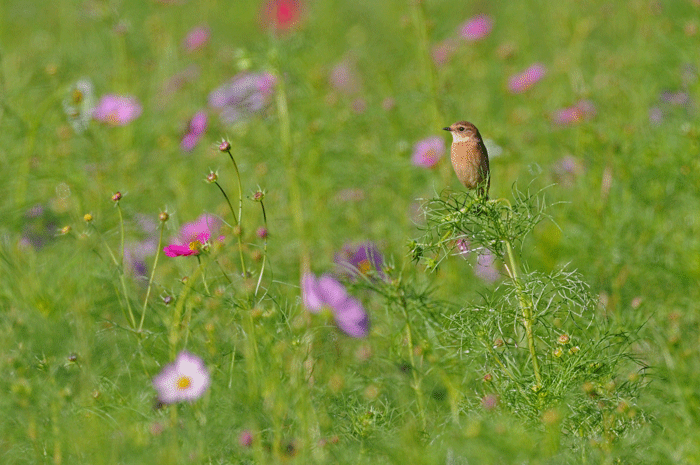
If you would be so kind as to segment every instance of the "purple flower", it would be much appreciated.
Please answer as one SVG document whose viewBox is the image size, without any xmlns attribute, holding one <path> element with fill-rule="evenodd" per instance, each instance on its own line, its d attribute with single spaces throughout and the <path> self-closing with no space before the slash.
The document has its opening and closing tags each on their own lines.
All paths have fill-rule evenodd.
<svg viewBox="0 0 700 465">
<path fill-rule="evenodd" d="M 210 36 L 210 29 L 206 26 L 197 26 L 190 31 L 186 37 L 183 44 L 184 48 L 189 52 L 193 52 L 203 47 L 208 43 Z"/>
<path fill-rule="evenodd" d="M 412 158 L 412 163 L 416 166 L 424 168 L 433 168 L 445 153 L 445 143 L 443 137 L 432 136 L 418 142 L 414 147 Z"/>
<path fill-rule="evenodd" d="M 592 102 L 585 100 L 581 100 L 573 106 L 561 109 L 557 111 L 553 114 L 552 119 L 556 124 L 563 125 L 569 125 L 578 123 L 582 121 L 590 119 L 594 117 L 596 113 L 595 107 Z"/>
<path fill-rule="evenodd" d="M 337 265 L 341 268 L 341 272 L 353 274 L 366 274 L 372 272 L 382 273 L 383 257 L 374 243 L 370 242 L 366 242 L 359 244 L 347 244 L 335 255 L 334 260 Z"/>
<path fill-rule="evenodd" d="M 511 93 L 522 93 L 529 89 L 546 75 L 546 69 L 544 65 L 540 63 L 537 63 L 532 65 L 524 71 L 511 77 L 508 84 L 508 88 Z"/>
<path fill-rule="evenodd" d="M 450 38 L 434 45 L 431 51 L 432 59 L 436 66 L 441 66 L 446 64 L 451 58 L 457 50 L 457 43 L 455 39 Z"/>
<path fill-rule="evenodd" d="M 109 94 L 102 97 L 93 111 L 93 118 L 99 121 L 116 126 L 126 124 L 139 117 L 143 109 L 136 99 L 132 97 Z"/>
<path fill-rule="evenodd" d="M 188 125 L 188 131 L 183 138 L 181 142 L 181 147 L 183 150 L 188 152 L 193 150 L 206 130 L 207 124 L 207 117 L 205 112 L 199 111 L 193 116 Z"/>
<path fill-rule="evenodd" d="M 466 41 L 475 41 L 485 38 L 491 31 L 493 26 L 493 22 L 489 16 L 483 15 L 479 15 L 470 19 L 460 27 L 460 34 Z"/>
<path fill-rule="evenodd" d="M 344 286 L 332 276 L 325 274 L 318 279 L 311 273 L 305 273 L 302 279 L 302 299 L 308 310 L 314 313 L 320 312 L 324 307 L 328 307 L 333 314 L 338 327 L 349 336 L 359 338 L 367 336 L 369 329 L 369 319 L 360 301 L 348 294 Z"/>
<path fill-rule="evenodd" d="M 208 101 L 210 106 L 221 111 L 220 116 L 226 124 L 231 124 L 265 110 L 271 102 L 276 82 L 276 77 L 268 72 L 254 73 L 243 72 L 233 77 L 228 83 L 221 86 L 209 94 Z"/>
<path fill-rule="evenodd" d="M 153 380 L 153 386 L 158 392 L 158 398 L 160 402 L 167 404 L 183 401 L 192 401 L 197 399 L 202 396 L 209 386 L 210 382 L 210 375 L 202 360 L 198 357 L 186 351 L 182 351 L 178 355 L 175 361 L 164 366 L 160 373 Z"/>
</svg>

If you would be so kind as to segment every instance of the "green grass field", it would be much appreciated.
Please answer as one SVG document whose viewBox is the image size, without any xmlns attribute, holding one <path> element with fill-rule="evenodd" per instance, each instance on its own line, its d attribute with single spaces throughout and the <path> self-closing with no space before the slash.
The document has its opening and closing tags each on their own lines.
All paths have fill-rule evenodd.
<svg viewBox="0 0 700 465">
<path fill-rule="evenodd" d="M 30 2 L 0 1 L 0 397 L 0 464 L 265 464 L 269 463 L 462 464 L 700 463 L 700 118 L 700 4 L 697 0 L 604 2 L 304 1 L 83 1 Z M 449 136 L 442 128 L 462 119 L 473 122 L 487 141 L 491 157 L 491 202 L 464 193 L 449 162 Z M 211 380 L 207 390 L 181 402 L 165 401 L 153 381 L 183 349 L 201 359 Z M 319 283 L 324 308 L 316 314 L 299 284 L 306 273 L 334 274 L 370 322 L 352 320 Z M 180 241 L 192 256 L 166 257 L 163 247 L 176 243 L 179 230 L 206 213 L 218 223 L 209 236 Z M 431 136 L 445 140 L 441 159 L 429 169 L 412 162 L 415 145 Z M 104 119 L 95 108 L 106 95 L 130 96 L 138 110 L 107 109 Z M 491 249 L 494 263 L 458 251 L 463 240 Z M 545 73 L 516 90 L 511 79 L 537 63 Z M 336 262 L 344 255 L 361 271 L 344 274 Z M 224 105 L 219 91 L 236 76 L 239 80 Z M 376 255 L 363 260 L 352 254 L 369 242 Z M 199 111 L 206 117 L 206 130 L 190 122 Z M 231 156 L 218 148 L 228 140 Z M 186 133 L 194 145 L 183 150 Z"/>
</svg>

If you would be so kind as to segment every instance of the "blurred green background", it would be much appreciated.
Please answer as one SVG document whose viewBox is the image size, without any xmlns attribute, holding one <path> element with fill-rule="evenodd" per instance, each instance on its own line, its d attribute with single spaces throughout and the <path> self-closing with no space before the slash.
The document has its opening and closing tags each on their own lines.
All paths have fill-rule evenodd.
<svg viewBox="0 0 700 465">
<path fill-rule="evenodd" d="M 178 226 L 208 212 L 226 217 L 228 205 L 204 177 L 216 169 L 232 194 L 235 184 L 227 158 L 216 149 L 221 138 L 230 138 L 248 196 L 259 186 L 267 191 L 270 267 L 289 306 L 297 304 L 300 256 L 307 249 L 313 271 L 331 270 L 335 254 L 346 243 L 371 240 L 396 267 L 411 267 L 405 242 L 417 234 L 417 200 L 460 187 L 446 156 L 431 170 L 411 164 L 413 145 L 429 136 L 449 137 L 441 128 L 463 118 L 474 123 L 491 143 L 491 198 L 508 197 L 513 185 L 545 190 L 554 222 L 541 225 L 524 245 L 523 258 L 531 268 L 549 271 L 565 264 L 581 272 L 601 301 L 601 311 L 615 329 L 640 330 L 636 352 L 650 367 L 650 383 L 638 404 L 653 420 L 594 457 L 610 463 L 697 463 L 700 459 L 700 408 L 699 305 L 700 292 L 699 135 L 700 2 L 688 1 L 449 2 L 445 1 L 300 1 L 297 24 L 277 35 L 263 28 L 264 2 L 182 1 L 63 1 L 47 2 L 0 1 L 0 327 L 0 411 L 0 461 L 10 463 L 166 463 L 148 429 L 151 389 L 147 379 L 130 380 L 141 369 L 108 329 L 109 321 L 120 318 L 115 275 L 88 243 L 57 234 L 67 224 L 80 235 L 83 215 L 91 212 L 106 241 L 117 244 L 119 220 L 110 196 L 121 190 L 128 238 L 139 241 L 151 234 L 139 226 L 138 218 L 155 219 L 165 208 L 172 214 L 165 239 L 176 234 Z M 207 102 L 210 92 L 245 70 L 278 74 L 287 93 L 292 152 L 285 155 L 276 106 L 226 125 Z M 578 463 L 576 452 L 558 458 L 527 442 L 542 439 L 516 422 L 487 419 L 481 430 L 455 433 L 455 449 L 472 447 L 472 459 L 492 463 Z M 84 132 L 74 131 L 62 106 L 79 79 L 90 79 L 96 99 L 109 93 L 132 95 L 144 106 L 140 117 L 115 128 L 92 120 Z M 474 299 L 494 286 L 475 277 L 467 260 L 446 262 L 432 283 L 440 297 L 456 302 Z M 381 454 L 368 453 L 366 463 L 467 463 L 430 447 L 385 446 Z M 217 417 L 206 428 L 220 430 L 220 445 L 200 437 L 192 463 L 236 463 L 237 442 L 224 434 L 231 426 Z M 203 109 L 209 124 L 198 146 L 189 154 L 179 147 L 191 116 Z M 543 63 L 547 75 L 522 94 L 509 93 L 508 80 L 534 63 Z M 458 34 L 462 24 L 479 13 L 490 16 L 494 28 L 481 40 L 467 41 Z M 189 270 L 186 262 L 161 261 L 157 295 L 171 288 Z M 592 103 L 595 113 L 570 124 L 557 124 L 556 112 L 583 100 Z M 209 41 L 191 52 L 182 41 L 198 25 L 209 29 Z M 355 442 L 342 436 L 334 459 L 354 464 Z M 63 365 L 74 351 L 88 360 L 78 376 Z M 97 407 L 89 399 L 93 391 L 109 392 Z M 253 214 L 245 222 L 250 235 L 261 223 Z M 301 210 L 296 210 L 290 187 L 297 183 Z M 392 445 L 412 444 L 395 432 Z M 333 77 L 347 76 L 344 87 Z"/>
</svg>

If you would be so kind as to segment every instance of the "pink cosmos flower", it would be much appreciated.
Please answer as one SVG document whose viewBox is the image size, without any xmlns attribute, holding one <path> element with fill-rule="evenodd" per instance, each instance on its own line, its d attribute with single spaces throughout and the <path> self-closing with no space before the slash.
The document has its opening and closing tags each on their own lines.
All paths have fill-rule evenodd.
<svg viewBox="0 0 700 465">
<path fill-rule="evenodd" d="M 166 256 L 171 257 L 197 255 L 202 252 L 212 237 L 221 228 L 221 220 L 212 215 L 202 214 L 196 221 L 183 225 L 180 231 L 179 237 L 176 243 L 164 247 L 164 252 Z M 224 236 L 219 236 L 218 240 L 223 241 Z"/>
<path fill-rule="evenodd" d="M 142 107 L 135 98 L 127 96 L 122 96 L 109 94 L 102 97 L 93 111 L 93 118 L 100 121 L 116 126 L 120 125 L 124 125 L 137 118 L 142 113 Z"/>
<path fill-rule="evenodd" d="M 198 26 L 190 30 L 183 43 L 184 48 L 189 52 L 193 52 L 203 47 L 208 43 L 210 36 L 210 29 L 206 26 Z"/>
<path fill-rule="evenodd" d="M 553 122 L 560 125 L 569 125 L 593 118 L 597 112 L 592 102 L 585 100 L 581 100 L 573 106 L 557 110 L 552 116 Z"/>
<path fill-rule="evenodd" d="M 445 143 L 443 138 L 435 136 L 420 140 L 415 146 L 412 157 L 412 161 L 415 166 L 426 168 L 433 168 L 445 153 Z"/>
<path fill-rule="evenodd" d="M 332 276 L 326 274 L 317 279 L 312 273 L 305 273 L 302 279 L 302 299 L 307 309 L 313 313 L 318 313 L 325 307 L 329 307 L 333 314 L 338 327 L 349 336 L 357 338 L 365 337 L 369 331 L 369 319 L 360 301 L 348 294 L 344 286 Z"/>
<path fill-rule="evenodd" d="M 341 250 L 335 255 L 334 260 L 337 265 L 341 268 L 341 272 L 348 275 L 353 276 L 359 273 L 365 275 L 370 272 L 374 272 L 382 275 L 383 258 L 377 247 L 373 242 L 368 241 L 360 244 L 345 244 Z"/>
<path fill-rule="evenodd" d="M 460 34 L 466 41 L 476 41 L 484 38 L 490 33 L 493 27 L 493 22 L 489 16 L 485 15 L 479 15 L 471 18 L 460 27 Z"/>
<path fill-rule="evenodd" d="M 210 385 L 210 375 L 202 360 L 198 357 L 186 351 L 182 351 L 178 355 L 175 361 L 164 366 L 160 373 L 153 380 L 153 386 L 158 392 L 158 398 L 160 402 L 167 404 L 183 401 L 192 401 L 201 397 Z"/>
<path fill-rule="evenodd" d="M 450 38 L 445 40 L 434 45 L 431 51 L 431 55 L 434 62 L 436 66 L 441 66 L 446 64 L 451 58 L 457 50 L 457 42 L 454 38 Z"/>
<path fill-rule="evenodd" d="M 183 138 L 181 142 L 181 147 L 184 151 L 189 152 L 193 150 L 206 130 L 207 124 L 207 117 L 205 112 L 199 111 L 193 116 L 188 125 L 188 131 Z"/>
<path fill-rule="evenodd" d="M 540 63 L 537 63 L 532 65 L 524 71 L 511 77 L 508 84 L 508 88 L 511 93 L 522 93 L 529 89 L 546 75 L 546 69 L 544 65 Z"/>
<path fill-rule="evenodd" d="M 475 275 L 487 282 L 492 283 L 499 279 L 499 272 L 495 264 L 495 258 L 491 251 L 487 249 L 485 252 L 478 255 L 476 264 L 474 270 Z"/>
</svg>

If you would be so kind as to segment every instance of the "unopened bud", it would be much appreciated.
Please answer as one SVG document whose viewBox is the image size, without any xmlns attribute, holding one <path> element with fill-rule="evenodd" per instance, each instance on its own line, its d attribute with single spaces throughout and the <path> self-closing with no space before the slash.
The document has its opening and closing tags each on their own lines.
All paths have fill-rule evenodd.
<svg viewBox="0 0 700 465">
<path fill-rule="evenodd" d="M 222 152 L 228 152 L 231 148 L 231 144 L 225 139 L 221 141 L 221 142 L 219 145 L 219 150 Z"/>
<path fill-rule="evenodd" d="M 253 195 L 253 200 L 259 202 L 263 200 L 265 196 L 265 192 L 260 190 L 257 190 Z"/>
<path fill-rule="evenodd" d="M 121 192 L 117 191 L 112 197 L 112 201 L 117 202 L 118 202 L 121 200 L 122 196 Z"/>
<path fill-rule="evenodd" d="M 563 334 L 559 336 L 558 341 L 559 344 L 565 344 L 569 343 L 570 339 L 570 338 L 567 334 Z"/>
<path fill-rule="evenodd" d="M 68 225 L 61 228 L 60 232 L 63 236 L 64 235 L 68 234 L 71 230 L 72 229 L 71 226 Z"/>
<path fill-rule="evenodd" d="M 164 222 L 168 221 L 169 219 L 169 214 L 166 212 L 161 212 L 159 215 L 159 221 Z"/>
<path fill-rule="evenodd" d="M 210 172 L 207 177 L 206 180 L 208 183 L 213 183 L 217 181 L 218 180 L 218 176 L 217 173 L 213 172 Z"/>
<path fill-rule="evenodd" d="M 85 222 L 89 223 L 90 222 L 93 220 L 93 216 L 89 213 L 86 213 L 83 218 Z"/>
</svg>

